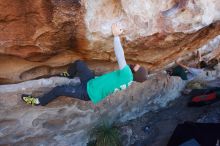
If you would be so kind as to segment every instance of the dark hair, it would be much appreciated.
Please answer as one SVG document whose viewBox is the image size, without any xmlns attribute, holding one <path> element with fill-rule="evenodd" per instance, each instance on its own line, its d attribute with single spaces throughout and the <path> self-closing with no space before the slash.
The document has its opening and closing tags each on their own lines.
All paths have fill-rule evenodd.
<svg viewBox="0 0 220 146">
<path fill-rule="evenodd" d="M 206 62 L 205 61 L 201 61 L 199 64 L 199 67 L 202 68 L 206 68 L 208 66 Z"/>
<path fill-rule="evenodd" d="M 207 68 L 210 69 L 214 70 L 214 68 L 218 63 L 218 59 L 211 59 L 208 63 Z"/>
<path fill-rule="evenodd" d="M 133 78 L 135 78 L 132 80 L 139 82 L 144 82 L 147 78 L 147 72 L 144 67 L 141 66 L 137 71 L 134 71 L 134 69 L 135 65 L 129 64 L 129 66 L 133 74 Z"/>
</svg>

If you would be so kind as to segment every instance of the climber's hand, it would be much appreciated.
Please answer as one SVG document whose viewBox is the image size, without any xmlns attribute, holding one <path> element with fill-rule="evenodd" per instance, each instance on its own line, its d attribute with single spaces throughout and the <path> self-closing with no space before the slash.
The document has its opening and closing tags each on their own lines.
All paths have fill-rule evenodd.
<svg viewBox="0 0 220 146">
<path fill-rule="evenodd" d="M 177 60 L 175 60 L 175 64 L 179 65 L 179 61 Z"/>
<path fill-rule="evenodd" d="M 122 34 L 123 31 L 115 22 L 112 26 L 112 32 L 114 36 L 120 36 L 118 35 Z"/>
</svg>

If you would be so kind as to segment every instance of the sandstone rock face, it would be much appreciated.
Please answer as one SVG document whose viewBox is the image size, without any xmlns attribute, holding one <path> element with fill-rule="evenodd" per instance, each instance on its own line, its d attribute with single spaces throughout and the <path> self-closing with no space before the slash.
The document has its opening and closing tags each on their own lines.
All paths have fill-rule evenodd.
<svg viewBox="0 0 220 146">
<path fill-rule="evenodd" d="M 119 92 L 107 98 L 96 106 L 89 102 L 82 101 L 65 97 L 60 97 L 46 106 L 36 106 L 26 105 L 21 101 L 20 97 L 22 93 L 32 93 L 36 96 L 41 95 L 57 85 L 66 84 L 75 84 L 79 83 L 79 80 L 75 79 L 70 80 L 65 78 L 54 77 L 49 79 L 34 80 L 12 85 L 0 85 L 0 146 L 5 144 L 22 146 L 25 145 L 39 145 L 44 146 L 51 145 L 70 146 L 68 145 L 79 146 L 86 146 L 92 128 L 93 128 L 102 121 L 117 122 L 123 122 L 140 116 L 149 111 L 153 111 L 166 106 L 170 100 L 171 101 L 178 97 L 180 92 L 185 84 L 180 78 L 174 77 L 169 78 L 164 75 L 159 75 L 153 77 L 142 84 L 135 83 L 126 90 L 122 92 Z"/>
<path fill-rule="evenodd" d="M 140 63 L 152 71 L 163 69 L 167 65 L 177 58 L 190 53 L 194 50 L 200 48 L 218 35 L 220 31 L 220 25 L 218 21 L 220 18 L 220 2 L 216 0 L 141 0 L 137 1 L 133 0 L 98 0 L 95 2 L 91 0 L 27 0 L 6 1 L 0 0 L 0 84 L 19 82 L 32 79 L 56 74 L 64 70 L 69 63 L 77 59 L 83 59 L 90 63 L 89 65 L 98 72 L 102 72 L 111 70 L 115 68 L 115 58 L 113 50 L 111 31 L 111 24 L 117 22 L 125 29 L 122 40 L 125 51 L 126 58 L 129 63 Z"/>
<path fill-rule="evenodd" d="M 28 80 L 50 76 L 61 72 L 65 70 L 69 63 L 77 59 L 81 59 L 86 60 L 90 67 L 97 72 L 104 72 L 117 68 L 113 48 L 111 30 L 112 23 L 117 23 L 122 26 L 124 32 L 121 38 L 128 63 L 140 63 L 150 70 L 151 72 L 158 71 L 172 64 L 174 60 L 180 57 L 184 59 L 192 60 L 193 56 L 191 53 L 198 48 L 202 51 L 204 58 L 208 59 L 220 56 L 220 40 L 218 35 L 220 34 L 220 0 L 114 0 L 14 0 L 0 1 L 0 84 L 15 83 L 25 81 L 25 82 L 13 85 L 0 85 L 0 145 L 61 145 L 63 146 L 68 145 L 85 146 L 88 140 L 91 129 L 102 120 L 107 120 L 111 122 L 121 122 L 138 117 L 147 112 L 153 110 L 166 106 L 168 102 L 179 96 L 179 91 L 183 88 L 185 83 L 178 78 L 173 77 L 169 78 L 163 75 L 155 76 L 142 84 L 135 83 L 128 90 L 116 94 L 109 97 L 98 105 L 94 106 L 91 102 L 85 102 L 74 99 L 64 97 L 60 97 L 56 100 L 45 107 L 34 107 L 26 105 L 20 99 L 21 94 L 28 93 L 38 96 L 48 91 L 55 86 L 63 84 L 77 84 L 79 81 L 75 79 L 71 80 L 63 78 L 53 78 L 28 81 Z"/>
<path fill-rule="evenodd" d="M 85 40 L 84 22 L 83 20 L 84 10 L 79 1 L 74 1 L 66 0 L 62 1 L 56 0 L 49 1 L 41 0 L 28 1 L 19 0 L 15 2 L 12 0 L 6 2 L 1 0 L 0 3 L 0 29 L 1 27 L 0 36 L 0 50 L 1 54 L 0 58 L 1 62 L 0 73 L 1 82 L 21 81 L 30 79 L 45 75 L 54 74 L 54 68 L 58 68 L 63 66 L 78 58 L 77 51 L 79 48 L 83 49 L 86 43 Z"/>
</svg>

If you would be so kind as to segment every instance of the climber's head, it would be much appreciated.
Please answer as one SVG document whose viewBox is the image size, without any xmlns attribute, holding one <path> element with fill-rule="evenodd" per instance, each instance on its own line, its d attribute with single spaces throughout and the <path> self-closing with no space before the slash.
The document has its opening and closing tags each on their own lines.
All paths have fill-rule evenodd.
<svg viewBox="0 0 220 146">
<path fill-rule="evenodd" d="M 205 61 L 201 61 L 199 64 L 199 68 L 206 68 L 208 66 L 206 62 Z"/>
<path fill-rule="evenodd" d="M 213 70 L 215 69 L 215 67 L 218 63 L 219 62 L 218 59 L 214 58 L 215 59 L 211 59 L 208 63 L 207 68 Z"/>
<path fill-rule="evenodd" d="M 214 68 L 218 63 L 218 59 L 214 59 L 216 58 L 210 60 L 210 62 L 209 60 L 207 64 L 205 61 L 201 61 L 199 64 L 200 69 L 201 68 L 204 68 L 212 70 L 214 70 Z"/>
<path fill-rule="evenodd" d="M 147 72 L 144 67 L 140 66 L 141 65 L 137 64 L 134 65 L 131 64 L 129 65 L 133 74 L 134 81 L 140 82 L 144 82 L 147 78 Z"/>
</svg>

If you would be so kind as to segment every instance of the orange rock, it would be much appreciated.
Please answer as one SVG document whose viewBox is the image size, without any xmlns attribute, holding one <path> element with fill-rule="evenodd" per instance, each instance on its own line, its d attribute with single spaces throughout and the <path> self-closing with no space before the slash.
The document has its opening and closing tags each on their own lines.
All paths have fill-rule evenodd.
<svg viewBox="0 0 220 146">
<path fill-rule="evenodd" d="M 203 1 L 198 1 L 170 0 L 163 2 L 158 0 L 152 1 L 147 1 L 143 0 L 137 1 L 123 0 L 119 1 L 111 0 L 98 0 L 95 2 L 88 0 L 73 0 L 75 1 L 65 0 L 61 1 L 57 0 L 48 1 L 42 0 L 27 1 L 19 0 L 8 0 L 6 1 L 0 0 L 0 76 L 0 84 L 13 83 L 56 74 L 64 70 L 69 63 L 77 59 L 82 59 L 87 61 L 92 68 L 99 72 L 109 71 L 117 66 L 113 48 L 111 30 L 111 24 L 115 22 L 119 23 L 125 31 L 122 37 L 126 58 L 129 63 L 140 63 L 152 71 L 163 69 L 167 65 L 176 59 L 199 48 L 218 35 L 220 31 L 219 19 L 218 15 L 220 11 L 220 3 L 216 0 L 207 3 Z M 163 15 L 169 12 L 173 15 Z M 206 5 L 210 6 L 211 13 Z M 96 67 L 97 63 L 100 67 Z M 158 5 L 159 1 L 162 4 Z M 174 9 L 176 13 L 173 13 Z"/>
</svg>

